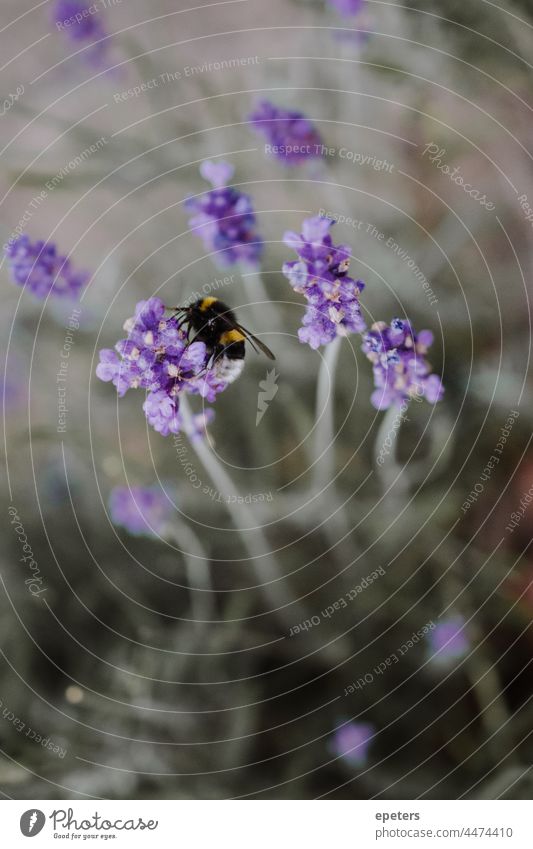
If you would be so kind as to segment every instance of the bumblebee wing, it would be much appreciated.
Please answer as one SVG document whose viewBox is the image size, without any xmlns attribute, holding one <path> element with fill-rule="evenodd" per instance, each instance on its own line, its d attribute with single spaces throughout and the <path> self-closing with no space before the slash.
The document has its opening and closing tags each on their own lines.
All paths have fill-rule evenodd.
<svg viewBox="0 0 533 849">
<path fill-rule="evenodd" d="M 255 350 L 259 349 L 261 351 L 271 360 L 275 360 L 275 356 L 270 349 L 248 330 L 238 323 L 225 313 L 222 313 L 220 316 L 228 326 L 232 329 L 240 331 L 250 343 Z"/>
<path fill-rule="evenodd" d="M 275 356 L 271 350 L 260 340 L 244 327 L 236 323 L 236 328 L 241 332 L 250 343 L 254 347 L 258 348 L 263 353 L 271 360 L 275 360 Z"/>
</svg>

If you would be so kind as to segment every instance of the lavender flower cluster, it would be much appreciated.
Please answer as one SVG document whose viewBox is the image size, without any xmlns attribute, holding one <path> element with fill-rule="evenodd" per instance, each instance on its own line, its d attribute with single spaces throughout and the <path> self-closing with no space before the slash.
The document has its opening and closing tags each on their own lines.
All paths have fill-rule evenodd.
<svg viewBox="0 0 533 849">
<path fill-rule="evenodd" d="M 111 491 L 109 498 L 109 507 L 111 518 L 114 524 L 123 527 L 130 533 L 137 536 L 156 536 L 164 533 L 165 527 L 170 521 L 173 511 L 172 503 L 162 490 L 155 486 L 136 486 L 132 487 L 118 486 Z"/>
<path fill-rule="evenodd" d="M 384 322 L 374 323 L 369 332 L 364 335 L 362 349 L 373 366 L 375 390 L 371 397 L 372 404 L 379 410 L 386 409 L 393 405 L 399 406 L 414 397 L 424 398 L 430 403 L 434 404 L 442 398 L 444 392 L 441 379 L 436 375 L 430 373 L 431 368 L 425 356 L 433 341 L 433 334 L 427 330 L 420 331 L 417 335 L 409 321 L 396 318 L 388 325 Z"/>
<path fill-rule="evenodd" d="M 88 48 L 84 54 L 85 58 L 93 65 L 100 65 L 107 50 L 107 42 L 105 41 L 107 34 L 102 18 L 97 5 L 86 0 L 57 0 L 53 9 L 53 21 L 57 29 L 64 33 L 75 45 L 87 43 Z"/>
<path fill-rule="evenodd" d="M 341 15 L 348 17 L 358 15 L 363 9 L 365 4 L 365 0 L 327 0 Z"/>
<path fill-rule="evenodd" d="M 182 330 L 176 316 L 165 317 L 166 307 L 160 299 L 154 297 L 137 304 L 134 316 L 126 321 L 124 328 L 129 336 L 119 341 L 113 349 L 105 349 L 100 352 L 100 362 L 96 370 L 97 376 L 104 381 L 111 381 L 116 388 L 119 396 L 123 396 L 130 388 L 144 388 L 148 393 L 143 407 L 148 423 L 158 432 L 165 436 L 186 429 L 179 407 L 181 393 L 198 394 L 210 402 L 214 401 L 217 394 L 225 389 L 228 384 L 218 376 L 216 367 L 210 362 L 210 356 L 204 342 L 188 342 L 186 333 Z"/>
<path fill-rule="evenodd" d="M 27 235 L 22 235 L 7 244 L 5 251 L 13 281 L 18 285 L 26 287 L 37 297 L 43 299 L 52 294 L 59 297 L 74 298 L 78 297 L 81 290 L 91 276 L 87 272 L 74 270 L 69 259 L 59 253 L 56 245 L 39 240 L 32 243 Z"/>
<path fill-rule="evenodd" d="M 301 236 L 289 230 L 283 237 L 284 243 L 298 253 L 300 260 L 285 263 L 282 269 L 295 291 L 305 296 L 308 305 L 299 334 L 300 341 L 308 344 L 314 349 L 330 342 L 338 335 L 363 332 L 366 327 L 359 304 L 359 296 L 365 285 L 360 281 L 356 281 L 348 276 L 351 253 L 349 246 L 334 246 L 329 231 L 333 223 L 330 219 L 317 216 L 303 221 Z"/>
<path fill-rule="evenodd" d="M 318 132 L 309 119 L 300 112 L 281 108 L 267 100 L 261 100 L 248 119 L 254 129 L 267 139 L 272 154 L 285 164 L 298 164 L 309 159 L 322 157 L 322 140 Z"/>
<path fill-rule="evenodd" d="M 256 219 L 250 197 L 227 185 L 234 172 L 234 166 L 224 161 L 214 162 L 205 160 L 200 167 L 201 175 L 212 184 L 213 189 L 199 196 L 188 198 L 185 203 L 186 208 L 194 214 L 189 221 L 189 225 L 202 239 L 206 251 L 213 253 L 220 266 L 229 267 L 241 262 L 254 268 L 258 266 L 263 247 L 263 242 L 256 229 Z"/>
<path fill-rule="evenodd" d="M 453 615 L 442 620 L 431 633 L 429 640 L 429 647 L 430 657 L 433 662 L 441 666 L 446 666 L 462 658 L 470 652 L 471 646 L 467 633 L 465 619 L 459 615 Z"/>
<path fill-rule="evenodd" d="M 425 356 L 433 340 L 431 332 L 426 330 L 416 334 L 409 320 L 394 319 L 389 326 L 382 322 L 375 323 L 369 332 L 365 333 L 366 325 L 362 316 L 359 298 L 365 284 L 348 276 L 351 253 L 350 247 L 334 245 L 329 231 L 334 222 L 330 218 L 317 216 L 304 220 L 301 235 L 291 232 L 284 233 L 284 243 L 298 254 L 299 260 L 284 263 L 283 272 L 296 292 L 304 295 L 308 305 L 298 334 L 301 342 L 309 344 L 314 349 L 331 342 L 338 336 L 364 332 L 362 349 L 373 365 L 375 389 L 371 397 L 372 404 L 379 410 L 402 404 L 413 397 L 423 398 L 434 404 L 442 398 L 444 392 L 441 379 L 432 373 Z"/>
<path fill-rule="evenodd" d="M 372 724 L 365 722 L 357 722 L 352 721 L 346 722 L 335 729 L 330 744 L 330 749 L 335 756 L 344 759 L 349 765 L 356 767 L 363 767 L 366 763 L 368 759 L 368 751 L 373 739 L 376 735 L 376 729 Z"/>
</svg>

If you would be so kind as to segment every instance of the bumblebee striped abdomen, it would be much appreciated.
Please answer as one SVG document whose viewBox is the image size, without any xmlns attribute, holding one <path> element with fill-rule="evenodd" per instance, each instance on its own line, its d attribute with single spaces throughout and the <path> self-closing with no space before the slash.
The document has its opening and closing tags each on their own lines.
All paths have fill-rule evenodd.
<svg viewBox="0 0 533 849">
<path fill-rule="evenodd" d="M 231 330 L 222 333 L 219 340 L 219 344 L 224 348 L 228 348 L 228 356 L 235 358 L 244 357 L 245 348 L 244 347 L 245 337 L 239 330 Z"/>
<path fill-rule="evenodd" d="M 230 383 L 237 379 L 242 372 L 244 366 L 245 346 L 245 337 L 237 330 L 230 330 L 223 333 L 220 338 L 219 343 L 221 351 L 215 362 L 215 369 L 217 376 L 226 382 Z"/>
<path fill-rule="evenodd" d="M 215 359 L 214 370 L 216 377 L 222 380 L 226 383 L 233 383 L 241 374 L 244 367 L 244 355 L 238 358 L 232 358 L 224 351 L 220 356 Z"/>
</svg>

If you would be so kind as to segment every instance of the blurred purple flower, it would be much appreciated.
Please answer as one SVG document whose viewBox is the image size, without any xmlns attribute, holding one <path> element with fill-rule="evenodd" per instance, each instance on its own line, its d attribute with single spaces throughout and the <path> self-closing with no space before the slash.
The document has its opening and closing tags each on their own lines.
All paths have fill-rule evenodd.
<svg viewBox="0 0 533 849">
<path fill-rule="evenodd" d="M 13 281 L 18 285 L 27 287 L 36 297 L 44 299 L 49 293 L 58 297 L 77 298 L 81 290 L 88 280 L 90 276 L 88 272 L 82 272 L 73 270 L 69 259 L 59 254 L 56 245 L 39 240 L 32 243 L 27 235 L 22 235 L 7 244 L 5 251 Z"/>
<path fill-rule="evenodd" d="M 207 408 L 200 413 L 192 415 L 190 424 L 185 427 L 186 432 L 188 437 L 193 441 L 201 439 L 205 436 L 206 429 L 213 421 L 215 417 L 215 411 L 211 408 Z"/>
<path fill-rule="evenodd" d="M 304 295 L 309 303 L 298 335 L 301 342 L 306 343 L 315 349 L 332 341 L 336 336 L 363 332 L 366 326 L 360 310 L 359 296 L 364 287 L 364 282 L 354 280 L 348 276 L 351 252 L 348 246 L 334 246 L 329 231 L 334 221 L 321 217 L 313 217 L 303 221 L 301 236 L 290 231 L 284 234 L 284 243 L 297 252 L 301 259 L 283 264 L 283 272 L 296 292 Z"/>
<path fill-rule="evenodd" d="M 143 406 L 147 421 L 153 428 L 163 436 L 167 436 L 171 433 L 176 434 L 182 430 L 183 422 L 182 418 L 179 412 L 179 401 L 176 393 L 173 398 L 172 391 L 159 390 L 148 394 Z"/>
<path fill-rule="evenodd" d="M 107 35 L 99 9 L 99 5 L 91 2 L 91 0 L 56 0 L 53 10 L 53 22 L 58 30 L 64 33 L 74 43 L 88 42 L 92 47 L 83 54 L 91 64 L 100 64 L 104 57 L 107 49 L 108 41 L 102 41 Z"/>
<path fill-rule="evenodd" d="M 347 42 L 359 47 L 366 43 L 370 37 L 369 31 L 374 23 L 372 15 L 368 11 L 366 0 L 327 0 L 331 6 L 335 8 L 340 15 L 347 19 L 346 23 L 351 23 L 354 29 L 341 28 L 334 33 L 335 40 L 342 42 Z"/>
<path fill-rule="evenodd" d="M 298 164 L 309 159 L 322 157 L 322 140 L 318 132 L 311 122 L 300 112 L 281 108 L 267 100 L 262 100 L 258 104 L 254 112 L 249 116 L 249 120 L 255 130 L 263 135 L 274 149 L 272 152 L 274 156 L 287 165 Z"/>
<path fill-rule="evenodd" d="M 4 378 L 3 374 L 0 380 L 0 390 L 3 408 L 5 406 L 6 411 L 11 411 L 22 407 L 25 399 L 25 391 L 26 384 L 21 380 L 22 375 L 16 376 L 9 373 Z"/>
<path fill-rule="evenodd" d="M 368 750 L 375 734 L 375 729 L 373 725 L 369 723 L 359 722 L 348 722 L 337 728 L 334 732 L 330 746 L 331 751 L 337 756 L 341 757 L 353 765 L 358 766 L 364 766 L 368 758 Z"/>
<path fill-rule="evenodd" d="M 160 535 L 164 533 L 165 526 L 170 519 L 173 512 L 173 508 L 171 502 L 162 490 L 156 486 L 146 487 L 139 486 L 135 487 L 117 486 L 111 492 L 109 498 L 109 509 L 113 523 L 124 528 L 133 535 Z"/>
<path fill-rule="evenodd" d="M 461 658 L 469 652 L 471 647 L 466 632 L 466 624 L 464 619 L 460 615 L 456 615 L 443 620 L 428 634 L 428 640 L 433 661 L 443 664 Z"/>
<path fill-rule="evenodd" d="M 394 405 L 400 405 L 414 397 L 424 398 L 430 403 L 434 404 L 442 398 L 444 391 L 441 379 L 436 374 L 430 374 L 431 368 L 425 356 L 433 341 L 433 335 L 428 329 L 416 334 L 409 321 L 396 318 L 388 326 L 384 321 L 373 324 L 369 332 L 364 335 L 362 348 L 373 365 L 375 390 L 371 397 L 371 402 L 376 409 L 382 410 Z"/>
<path fill-rule="evenodd" d="M 341 13 L 341 15 L 358 15 L 365 3 L 365 0 L 328 0 L 328 3 L 335 7 L 337 11 Z"/>
<path fill-rule="evenodd" d="M 354 16 L 359 14 L 363 9 L 365 5 L 365 0 L 327 0 L 341 15 L 348 16 Z"/>
<path fill-rule="evenodd" d="M 135 315 L 126 321 L 124 327 L 129 337 L 118 341 L 114 349 L 104 349 L 100 351 L 100 362 L 96 369 L 97 377 L 106 382 L 112 382 L 121 397 L 131 388 L 144 388 L 148 393 L 143 407 L 148 423 L 164 436 L 184 430 L 183 421 L 179 411 L 179 393 L 199 394 L 212 403 L 217 395 L 229 384 L 218 375 L 218 362 L 212 363 L 210 354 L 203 342 L 188 343 L 186 334 L 179 326 L 177 316 L 165 317 L 166 308 L 159 298 L 151 298 L 137 303 Z M 191 437 L 198 437 L 200 427 L 195 424 L 192 429 Z M 206 411 L 203 415 L 208 421 L 210 413 Z"/>
<path fill-rule="evenodd" d="M 188 198 L 185 202 L 186 209 L 194 214 L 189 221 L 189 225 L 202 240 L 206 251 L 215 254 L 215 260 L 223 267 L 228 267 L 241 262 L 257 268 L 263 248 L 263 241 L 256 231 L 256 218 L 250 197 L 227 185 L 228 180 L 233 176 L 234 170 L 232 164 L 222 161 L 204 161 L 200 167 L 200 174 L 212 184 L 213 188 L 201 196 Z"/>
</svg>

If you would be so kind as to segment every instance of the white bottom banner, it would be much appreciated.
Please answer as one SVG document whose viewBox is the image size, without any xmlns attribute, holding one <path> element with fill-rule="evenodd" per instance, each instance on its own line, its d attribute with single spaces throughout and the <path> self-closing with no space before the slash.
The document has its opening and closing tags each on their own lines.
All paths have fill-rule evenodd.
<svg viewBox="0 0 533 849">
<path fill-rule="evenodd" d="M 370 845 L 416 849 L 434 849 L 450 847 L 488 847 L 506 849 L 531 849 L 531 803 L 518 801 L 423 801 L 193 801 L 187 800 L 85 801 L 3 801 L 0 811 L 3 847 L 28 846 L 28 840 L 35 838 L 35 849 L 67 843 L 120 846 L 189 847 L 231 849 L 269 849 L 301 846 L 305 849 L 328 849 L 337 845 L 345 849 L 367 849 Z"/>
</svg>

